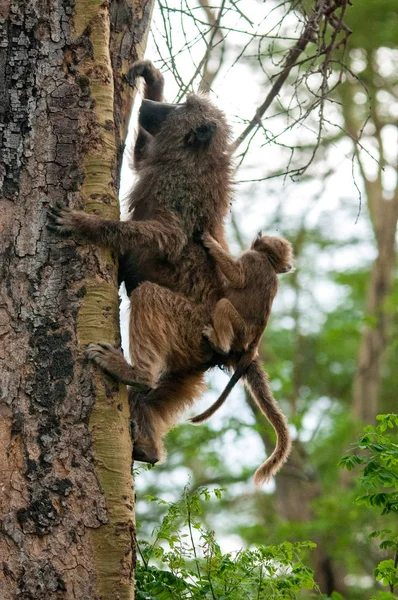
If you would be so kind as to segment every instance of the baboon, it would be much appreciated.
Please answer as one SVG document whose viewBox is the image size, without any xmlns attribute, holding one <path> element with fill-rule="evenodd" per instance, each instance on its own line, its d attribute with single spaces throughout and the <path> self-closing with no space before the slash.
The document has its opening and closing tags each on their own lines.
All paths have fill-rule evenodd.
<svg viewBox="0 0 398 600">
<path fill-rule="evenodd" d="M 224 286 L 224 297 L 217 302 L 212 318 L 212 325 L 207 325 L 204 329 L 204 333 L 216 350 L 228 355 L 232 349 L 243 352 L 237 363 L 235 372 L 224 391 L 215 403 L 204 412 L 190 419 L 192 423 L 199 423 L 208 419 L 224 402 L 232 389 L 257 357 L 259 344 L 270 317 L 272 304 L 278 289 L 278 281 L 277 274 L 292 270 L 293 253 L 291 244 L 283 238 L 270 236 L 262 236 L 261 231 L 251 244 L 250 249 L 242 254 L 241 258 L 233 259 L 210 234 L 204 234 L 203 241 L 226 279 Z M 271 391 L 267 385 L 267 398 L 262 407 L 270 422 L 274 425 L 278 438 L 275 451 L 256 473 L 255 480 L 260 482 L 267 479 L 276 472 L 286 460 L 290 450 L 290 438 L 286 424 L 274 399 Z M 267 377 L 265 372 L 262 379 Z"/>
<path fill-rule="evenodd" d="M 131 305 L 130 347 L 135 348 L 148 347 L 148 353 L 143 350 L 140 360 L 148 365 L 147 377 L 139 377 L 140 382 L 158 386 L 150 391 L 129 390 L 132 418 L 137 424 L 133 458 L 155 462 L 163 455 L 161 437 L 176 421 L 181 411 L 199 395 L 203 388 L 203 375 L 207 368 L 217 364 L 216 356 L 209 343 L 201 334 L 204 325 L 209 322 L 213 308 L 222 295 L 222 287 L 217 267 L 202 244 L 202 235 L 208 231 L 225 248 L 223 222 L 229 207 L 231 192 L 231 161 L 229 149 L 230 131 L 223 114 L 205 96 L 191 95 L 184 104 L 174 105 L 143 99 L 138 122 L 146 133 L 145 152 L 141 155 L 137 181 L 128 200 L 132 218 L 126 221 L 109 220 L 58 206 L 49 211 L 50 228 L 61 234 L 74 235 L 86 241 L 111 247 L 119 254 L 121 267 L 120 280 L 124 281 Z M 152 315 L 162 315 L 166 341 L 170 335 L 171 325 L 181 332 L 182 342 L 177 344 L 172 363 L 161 355 L 159 323 Z M 178 357 L 190 346 L 185 333 L 196 328 L 196 323 L 201 323 L 197 330 L 196 356 L 188 352 L 191 368 L 187 368 L 187 359 L 181 362 Z M 112 366 L 119 354 L 108 349 L 107 357 Z M 153 326 L 153 353 L 149 343 Z"/>
<path fill-rule="evenodd" d="M 184 104 L 172 105 L 144 99 L 138 120 L 145 133 L 145 140 L 138 156 L 138 178 L 130 197 L 131 219 L 124 222 L 106 219 L 58 206 L 50 210 L 51 228 L 61 234 L 73 234 L 89 242 L 112 247 L 121 257 L 121 275 L 131 302 L 130 330 L 131 366 L 127 363 L 120 351 L 105 344 L 92 344 L 88 350 L 90 358 L 115 377 L 129 383 L 136 382 L 150 386 L 150 390 L 129 390 L 132 417 L 136 425 L 133 459 L 154 463 L 163 456 L 162 437 L 176 422 L 181 412 L 199 396 L 204 386 L 204 372 L 215 365 L 235 366 L 237 358 L 232 351 L 227 357 L 217 352 L 202 334 L 205 325 L 209 323 L 217 303 L 223 296 L 222 273 L 202 243 L 203 234 L 208 233 L 223 247 L 227 248 L 222 227 L 231 196 L 231 165 L 228 128 L 224 116 L 205 96 L 190 95 Z M 259 362 L 256 358 L 245 372 L 245 379 L 261 409 L 269 401 L 268 382 Z M 287 428 L 282 414 L 279 421 L 272 414 L 274 428 Z"/>
</svg>

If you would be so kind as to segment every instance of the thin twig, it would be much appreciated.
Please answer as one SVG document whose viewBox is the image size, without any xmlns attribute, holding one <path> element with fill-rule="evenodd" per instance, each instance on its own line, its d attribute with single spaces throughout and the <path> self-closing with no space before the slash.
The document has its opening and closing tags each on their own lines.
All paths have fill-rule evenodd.
<svg viewBox="0 0 398 600">
<path fill-rule="evenodd" d="M 296 64 L 299 57 L 305 49 L 308 43 L 314 41 L 314 37 L 319 29 L 322 19 L 328 17 L 329 22 L 332 22 L 334 29 L 332 40 L 328 46 L 327 51 L 328 56 L 336 46 L 336 35 L 343 29 L 348 29 L 342 26 L 342 14 L 338 22 L 331 21 L 333 10 L 331 8 L 329 0 L 317 0 L 314 10 L 311 17 L 307 22 L 301 35 L 298 41 L 290 50 L 284 62 L 283 68 L 261 106 L 256 111 L 254 116 L 245 129 L 234 142 L 230 148 L 233 153 L 241 144 L 253 129 L 259 126 L 263 116 L 272 103 L 275 98 L 279 93 L 289 74 Z M 343 0 L 344 4 L 343 11 L 348 0 Z M 327 65 L 324 64 L 324 70 Z"/>
</svg>

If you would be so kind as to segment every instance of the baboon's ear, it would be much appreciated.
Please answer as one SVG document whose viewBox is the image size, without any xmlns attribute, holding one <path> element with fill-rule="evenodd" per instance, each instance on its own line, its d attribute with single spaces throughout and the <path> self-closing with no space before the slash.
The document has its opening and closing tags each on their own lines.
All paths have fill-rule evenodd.
<svg viewBox="0 0 398 600">
<path fill-rule="evenodd" d="M 212 139 L 217 127 L 215 122 L 209 122 L 201 125 L 187 134 L 186 139 L 186 144 L 196 148 L 203 147 L 208 145 Z"/>
<path fill-rule="evenodd" d="M 262 238 L 262 231 L 260 230 L 257 234 L 255 238 L 253 240 L 251 246 L 252 249 L 259 249 L 257 248 L 260 244 L 261 246 Z"/>
</svg>

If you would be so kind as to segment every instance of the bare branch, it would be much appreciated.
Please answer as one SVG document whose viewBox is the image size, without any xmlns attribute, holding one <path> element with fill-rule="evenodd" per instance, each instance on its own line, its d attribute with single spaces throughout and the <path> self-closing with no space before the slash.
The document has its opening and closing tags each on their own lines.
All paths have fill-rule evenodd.
<svg viewBox="0 0 398 600">
<path fill-rule="evenodd" d="M 330 24 L 334 30 L 331 41 L 326 47 L 318 45 L 319 51 L 318 56 L 325 53 L 327 57 L 319 68 L 319 71 L 323 70 L 324 76 L 321 87 L 323 96 L 327 93 L 326 77 L 329 66 L 327 66 L 333 51 L 343 43 L 345 43 L 350 31 L 343 23 L 342 19 L 349 0 L 317 0 L 312 14 L 308 20 L 300 37 L 296 44 L 290 50 L 284 62 L 283 68 L 261 106 L 257 109 L 253 118 L 244 130 L 232 145 L 232 150 L 235 151 L 247 137 L 252 130 L 260 125 L 263 116 L 275 98 L 279 93 L 289 74 L 296 65 L 297 61 L 309 42 L 314 42 L 319 40 L 319 34 L 320 26 L 323 20 L 325 25 Z M 337 43 L 337 36 L 342 30 L 347 35 Z M 341 13 L 339 17 L 336 16 L 335 10 L 341 8 Z M 320 38 L 324 40 L 325 34 Z"/>
</svg>

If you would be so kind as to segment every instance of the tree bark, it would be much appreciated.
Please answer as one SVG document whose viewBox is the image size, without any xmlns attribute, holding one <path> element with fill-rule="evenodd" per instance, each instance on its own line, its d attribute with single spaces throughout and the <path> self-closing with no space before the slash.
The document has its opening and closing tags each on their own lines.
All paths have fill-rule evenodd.
<svg viewBox="0 0 398 600">
<path fill-rule="evenodd" d="M 133 94 L 123 77 L 132 61 L 143 56 L 152 9 L 152 1 L 122 0 L 50 0 L 4 1 L 0 4 L 0 136 L 2 155 L 0 170 L 1 193 L 0 242 L 0 454 L 0 597 L 4 599 L 132 599 L 135 559 L 134 536 L 134 496 L 131 473 L 131 443 L 126 390 L 89 365 L 84 356 L 85 344 L 102 340 L 117 344 L 119 337 L 116 257 L 109 251 L 62 240 L 46 230 L 46 208 L 57 201 L 108 217 L 119 218 L 118 191 L 121 160 Z"/>
</svg>

